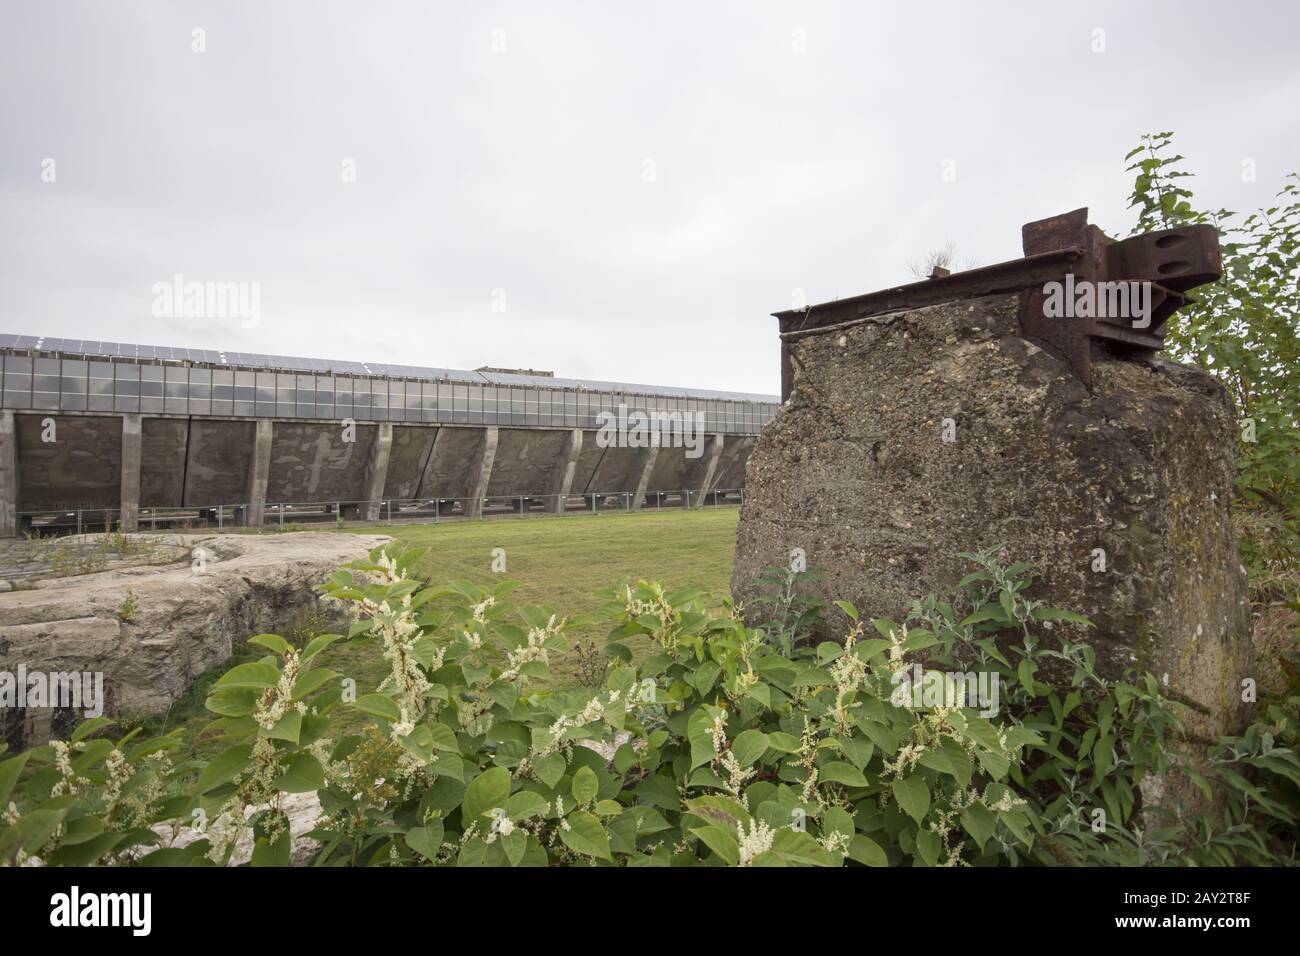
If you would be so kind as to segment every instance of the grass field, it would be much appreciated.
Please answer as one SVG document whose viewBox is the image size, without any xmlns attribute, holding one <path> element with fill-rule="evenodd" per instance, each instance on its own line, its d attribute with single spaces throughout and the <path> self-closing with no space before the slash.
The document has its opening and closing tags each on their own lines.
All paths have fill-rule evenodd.
<svg viewBox="0 0 1300 956">
<path fill-rule="evenodd" d="M 507 580 L 519 583 L 509 600 L 516 605 L 548 605 L 564 617 L 590 617 L 600 603 L 593 593 L 626 578 L 660 581 L 667 589 L 695 588 L 716 596 L 718 604 L 729 590 L 738 508 L 711 509 L 454 522 L 357 528 L 358 533 L 389 535 L 427 550 L 419 574 L 432 584 L 463 579 L 489 588 Z M 233 659 L 202 676 L 168 715 L 146 721 L 153 733 L 182 726 L 193 733 L 214 718 L 202 705 L 212 682 L 233 665 L 265 655 L 264 648 L 244 646 L 237 649 Z M 372 691 L 388 670 L 374 643 L 338 642 L 326 651 L 319 663 L 356 680 L 358 695 Z M 576 653 L 552 657 L 553 686 L 558 689 L 577 684 L 579 668 Z M 590 622 L 569 632 L 570 641 L 594 639 L 602 643 L 608 626 Z M 493 549 L 505 550 L 506 573 L 492 572 Z M 351 715 L 340 718 L 340 730 L 346 733 Z"/>
</svg>

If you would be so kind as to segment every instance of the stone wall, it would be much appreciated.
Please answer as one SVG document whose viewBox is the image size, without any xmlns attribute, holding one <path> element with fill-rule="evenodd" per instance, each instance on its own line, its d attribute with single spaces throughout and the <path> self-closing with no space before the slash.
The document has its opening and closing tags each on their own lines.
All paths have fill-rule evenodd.
<svg viewBox="0 0 1300 956">
<path fill-rule="evenodd" d="M 1234 421 L 1230 401 L 1216 380 L 1200 371 L 1159 360 L 1146 364 L 1094 355 L 1091 393 L 1063 361 L 1019 335 L 1017 297 L 1010 294 L 898 312 L 787 336 L 793 374 L 792 396 L 762 434 L 749 464 L 739 532 L 732 590 L 739 600 L 755 596 L 755 577 L 768 567 L 786 567 L 790 550 L 798 547 L 821 576 L 811 588 L 825 600 L 847 599 L 868 615 L 901 619 L 914 599 L 950 590 L 971 567 L 958 554 L 1004 544 L 1006 561 L 1034 562 L 1044 575 L 1032 594 L 1090 617 L 1097 626 L 1088 634 L 1103 672 L 1115 675 L 1131 664 L 1152 670 L 1173 694 L 1190 702 L 1186 730 L 1201 741 L 1238 728 L 1244 719 L 1239 682 L 1253 666 L 1245 571 L 1239 563 L 1230 512 L 1234 474 Z M 1075 625 L 1056 625 L 1060 637 L 1085 637 Z M 1106 571 L 1093 571 L 1098 548 L 1105 552 Z"/>
<path fill-rule="evenodd" d="M 255 633 L 283 631 L 321 603 L 313 588 L 340 567 L 390 539 L 381 536 L 315 532 L 271 535 L 131 536 L 143 549 L 134 561 L 115 562 L 110 569 L 87 574 L 38 580 L 31 589 L 0 593 L 0 672 L 91 673 L 102 674 L 106 716 L 157 714 L 179 699 L 200 674 L 228 660 L 236 646 Z M 53 734 L 67 734 L 86 714 L 67 710 L 0 708 L 0 732 L 14 750 L 42 743 Z M 64 539 L 75 547 L 77 538 Z"/>
</svg>

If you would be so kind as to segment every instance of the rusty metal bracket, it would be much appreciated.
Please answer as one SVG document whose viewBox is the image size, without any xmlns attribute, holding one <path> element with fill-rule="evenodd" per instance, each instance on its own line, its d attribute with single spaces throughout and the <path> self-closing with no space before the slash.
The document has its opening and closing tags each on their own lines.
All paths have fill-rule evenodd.
<svg viewBox="0 0 1300 956">
<path fill-rule="evenodd" d="M 782 399 L 789 398 L 792 376 L 787 335 L 871 316 L 991 295 L 1019 293 L 1021 334 L 1061 355 L 1084 384 L 1091 387 L 1091 367 L 1095 349 L 1114 355 L 1152 354 L 1162 348 L 1168 316 L 1189 301 L 1186 291 L 1222 277 L 1217 231 L 1210 225 L 1197 225 L 1148 233 L 1116 241 L 1088 222 L 1086 208 L 1026 224 L 1021 228 L 1024 258 L 951 274 L 936 273 L 929 280 L 796 310 L 776 313 L 782 337 Z"/>
</svg>

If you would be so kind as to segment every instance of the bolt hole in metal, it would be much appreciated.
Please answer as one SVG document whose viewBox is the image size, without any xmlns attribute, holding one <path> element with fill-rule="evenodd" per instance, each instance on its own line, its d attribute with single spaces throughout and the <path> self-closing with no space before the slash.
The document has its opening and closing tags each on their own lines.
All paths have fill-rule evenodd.
<svg viewBox="0 0 1300 956">
<path fill-rule="evenodd" d="M 1166 235 L 1155 240 L 1155 244 L 1157 248 L 1168 248 L 1186 242 L 1186 236 L 1174 234 L 1176 235 Z"/>
</svg>

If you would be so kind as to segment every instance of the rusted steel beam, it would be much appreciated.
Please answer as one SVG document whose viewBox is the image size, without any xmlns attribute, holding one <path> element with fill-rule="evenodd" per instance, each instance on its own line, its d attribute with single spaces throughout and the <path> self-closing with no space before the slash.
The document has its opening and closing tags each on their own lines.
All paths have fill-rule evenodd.
<svg viewBox="0 0 1300 956">
<path fill-rule="evenodd" d="M 1023 258 L 950 274 L 937 269 L 931 279 L 777 314 L 782 338 L 782 399 L 788 399 L 792 383 L 788 338 L 791 334 L 879 315 L 949 302 L 1001 294 L 1020 294 L 1020 334 L 1062 355 L 1085 384 L 1091 385 L 1091 360 L 1094 347 L 1122 354 L 1155 352 L 1162 347 L 1167 317 L 1189 300 L 1184 292 L 1222 276 L 1217 232 L 1208 224 L 1151 232 L 1116 242 L 1088 222 L 1085 208 L 1022 226 Z"/>
</svg>

